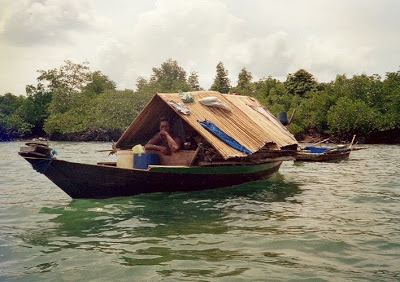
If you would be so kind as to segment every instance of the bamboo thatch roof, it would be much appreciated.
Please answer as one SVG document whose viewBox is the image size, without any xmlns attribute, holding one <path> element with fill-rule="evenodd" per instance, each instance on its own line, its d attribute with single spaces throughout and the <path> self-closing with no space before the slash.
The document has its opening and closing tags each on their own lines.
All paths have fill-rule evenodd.
<svg viewBox="0 0 400 282">
<path fill-rule="evenodd" d="M 262 148 L 268 143 L 273 145 L 277 149 L 287 146 L 298 144 L 293 135 L 267 110 L 254 98 L 246 96 L 223 94 L 212 91 L 198 91 L 192 93 L 195 101 L 183 104 L 192 112 L 188 115 L 183 114 L 175 110 L 167 101 L 171 101 L 182 102 L 179 93 L 159 93 L 155 95 L 131 124 L 120 138 L 116 144 L 117 148 L 124 148 L 132 146 L 136 144 L 143 144 L 153 136 L 158 130 L 159 117 L 164 116 L 168 116 L 172 113 L 177 115 L 200 135 L 226 159 L 234 157 L 243 157 L 247 155 L 231 147 L 219 139 L 200 125 L 198 121 L 209 120 L 227 134 L 233 138 L 252 152 L 256 152 Z M 228 104 L 232 111 L 219 108 L 206 106 L 200 103 L 199 100 L 206 97 L 217 97 L 219 100 Z"/>
</svg>

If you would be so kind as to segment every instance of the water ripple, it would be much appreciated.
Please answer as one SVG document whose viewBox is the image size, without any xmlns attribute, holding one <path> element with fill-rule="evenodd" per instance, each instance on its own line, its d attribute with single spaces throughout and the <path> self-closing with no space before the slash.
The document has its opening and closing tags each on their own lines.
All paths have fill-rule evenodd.
<svg viewBox="0 0 400 282">
<path fill-rule="evenodd" d="M 102 200 L 72 200 L 40 174 L 35 173 L 24 160 L 14 156 L 23 142 L 0 143 L 3 152 L 11 157 L 0 159 L 0 280 L 32 281 L 77 280 L 108 280 L 131 281 L 133 277 L 143 280 L 230 280 L 321 280 L 332 281 L 343 280 L 398 281 L 400 260 L 400 146 L 373 145 L 367 150 L 353 152 L 349 160 L 337 163 L 284 163 L 280 171 L 269 180 L 222 189 L 188 193 L 160 193 Z M 110 143 L 79 143 L 55 142 L 50 144 L 57 149 L 60 158 L 94 163 L 101 160 L 114 161 L 105 155 L 95 156 L 94 150 L 109 148 Z"/>
</svg>

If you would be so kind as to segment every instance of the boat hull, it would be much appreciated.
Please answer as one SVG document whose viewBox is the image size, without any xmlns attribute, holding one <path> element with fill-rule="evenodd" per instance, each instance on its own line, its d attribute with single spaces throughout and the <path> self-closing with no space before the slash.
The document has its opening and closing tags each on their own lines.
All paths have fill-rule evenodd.
<svg viewBox="0 0 400 282">
<path fill-rule="evenodd" d="M 251 164 L 232 166 L 198 167 L 178 167 L 156 166 L 147 170 L 135 169 L 127 169 L 104 165 L 97 165 L 78 163 L 60 160 L 52 158 L 45 158 L 29 157 L 29 154 L 19 153 L 30 163 L 31 163 L 34 169 L 42 173 L 72 198 L 106 198 L 137 195 L 143 193 L 183 191 L 192 191 L 225 187 L 268 178 L 269 176 L 278 171 L 281 164 L 281 161 L 258 164 Z"/>
</svg>

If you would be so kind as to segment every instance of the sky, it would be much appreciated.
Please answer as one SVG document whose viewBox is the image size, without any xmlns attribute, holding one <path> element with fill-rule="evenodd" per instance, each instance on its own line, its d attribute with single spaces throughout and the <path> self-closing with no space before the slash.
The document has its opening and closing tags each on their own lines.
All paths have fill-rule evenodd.
<svg viewBox="0 0 400 282">
<path fill-rule="evenodd" d="M 0 95 L 10 92 L 16 95 L 25 95 L 25 87 L 30 84 L 37 85 L 38 70 L 47 70 L 61 67 L 67 59 L 75 63 L 89 62 L 91 71 L 99 70 L 116 83 L 118 89 L 135 89 L 138 77 L 150 78 L 153 67 L 158 67 L 169 58 L 175 60 L 187 73 L 198 72 L 200 86 L 207 90 L 214 80 L 217 65 L 220 60 L 228 71 L 232 86 L 236 85 L 239 72 L 245 67 L 251 73 L 254 81 L 270 76 L 284 81 L 288 74 L 304 68 L 320 82 L 333 81 L 338 74 L 344 74 L 348 77 L 361 74 L 378 74 L 384 77 L 386 72 L 400 71 L 400 1 L 396 0 L 195 0 L 30 0 L 0 0 Z"/>
</svg>

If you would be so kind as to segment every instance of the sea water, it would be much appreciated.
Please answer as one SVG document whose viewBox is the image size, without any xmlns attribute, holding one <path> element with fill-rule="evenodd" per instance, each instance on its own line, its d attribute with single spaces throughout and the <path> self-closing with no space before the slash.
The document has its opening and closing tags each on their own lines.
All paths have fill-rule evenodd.
<svg viewBox="0 0 400 282">
<path fill-rule="evenodd" d="M 331 163 L 305 163 L 285 162 L 278 173 L 268 180 L 245 184 L 234 187 L 196 192 L 155 193 L 123 198 L 73 200 L 16 154 L 24 142 L 7 142 L 0 145 L 0 281 L 247 281 L 313 280 L 318 281 L 400 281 L 400 145 L 368 145 L 369 149 L 352 152 L 348 160 Z M 112 148 L 110 143 L 84 143 L 50 142 L 50 146 L 58 151 L 58 158 L 73 161 L 95 163 L 99 161 L 115 161 L 115 156 L 108 156 L 107 152 L 95 153 L 96 150 Z"/>
</svg>

